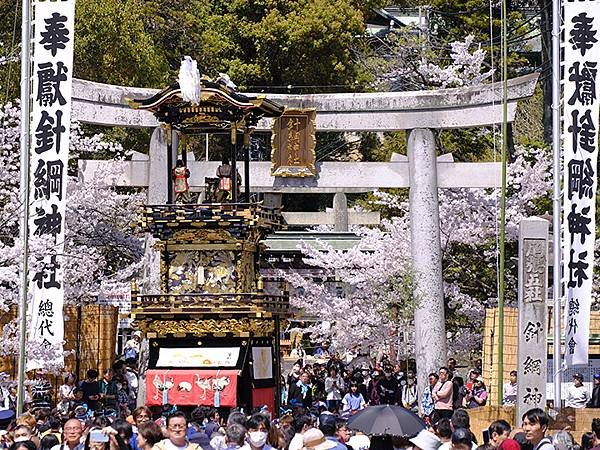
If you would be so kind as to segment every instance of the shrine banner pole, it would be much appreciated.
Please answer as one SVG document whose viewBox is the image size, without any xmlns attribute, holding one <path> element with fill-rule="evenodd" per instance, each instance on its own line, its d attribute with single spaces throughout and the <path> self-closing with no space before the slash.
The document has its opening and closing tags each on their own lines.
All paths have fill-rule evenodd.
<svg viewBox="0 0 600 450">
<path fill-rule="evenodd" d="M 561 408 L 561 393 L 562 375 L 561 370 L 562 366 L 561 343 L 562 330 L 561 325 L 561 315 L 562 311 L 561 302 L 562 291 L 561 218 L 561 138 L 560 97 L 561 93 L 560 78 L 560 0 L 553 0 L 552 11 L 552 122 L 553 126 L 552 133 L 553 168 L 553 218 L 552 222 L 553 246 L 553 350 L 554 408 Z"/>
<path fill-rule="evenodd" d="M 244 174 L 245 196 L 245 202 L 248 203 L 250 202 L 250 156 L 249 135 L 249 131 L 245 129 L 243 137 L 244 162 Z"/>
<path fill-rule="evenodd" d="M 29 144 L 30 122 L 30 29 L 31 23 L 30 12 L 30 0 L 22 0 L 21 55 L 20 106 L 21 106 L 20 123 L 20 197 L 23 209 L 20 226 L 20 236 L 23 247 L 23 257 L 21 269 L 21 280 L 19 288 L 19 349 L 18 368 L 17 417 L 23 413 L 26 354 L 27 326 L 28 272 L 29 200 Z"/>
</svg>

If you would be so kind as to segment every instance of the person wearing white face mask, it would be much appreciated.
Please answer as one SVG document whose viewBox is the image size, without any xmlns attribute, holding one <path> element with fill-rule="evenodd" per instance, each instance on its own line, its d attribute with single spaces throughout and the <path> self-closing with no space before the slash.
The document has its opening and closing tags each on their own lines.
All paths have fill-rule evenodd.
<svg viewBox="0 0 600 450">
<path fill-rule="evenodd" d="M 249 418 L 246 423 L 247 435 L 247 441 L 248 447 L 244 446 L 244 448 L 252 450 L 274 450 L 272 446 L 267 443 L 268 436 L 270 429 L 269 419 L 265 416 L 261 414 L 255 414 Z"/>
</svg>

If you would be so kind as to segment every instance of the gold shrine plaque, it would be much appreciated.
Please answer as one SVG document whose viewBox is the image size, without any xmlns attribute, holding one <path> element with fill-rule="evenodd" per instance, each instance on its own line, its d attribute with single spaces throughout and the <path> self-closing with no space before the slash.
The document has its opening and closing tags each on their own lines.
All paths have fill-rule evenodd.
<svg viewBox="0 0 600 450">
<path fill-rule="evenodd" d="M 272 131 L 271 175 L 282 177 L 316 177 L 316 169 L 315 165 L 316 157 L 315 151 L 316 141 L 316 109 L 286 109 L 281 117 L 274 119 Z"/>
</svg>

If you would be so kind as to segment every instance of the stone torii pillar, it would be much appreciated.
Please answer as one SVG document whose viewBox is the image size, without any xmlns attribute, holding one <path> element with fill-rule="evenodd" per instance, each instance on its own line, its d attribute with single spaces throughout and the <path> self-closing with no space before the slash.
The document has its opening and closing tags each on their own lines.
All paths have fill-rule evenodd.
<svg viewBox="0 0 600 450">
<path fill-rule="evenodd" d="M 408 135 L 408 153 L 410 184 L 409 196 L 410 208 L 411 248 L 415 285 L 414 295 L 417 306 L 414 314 L 415 337 L 415 355 L 418 366 L 418 385 L 425 386 L 427 375 L 445 364 L 446 346 L 444 299 L 442 271 L 442 254 L 440 232 L 436 150 L 433 132 L 429 129 L 412 129 Z"/>
</svg>

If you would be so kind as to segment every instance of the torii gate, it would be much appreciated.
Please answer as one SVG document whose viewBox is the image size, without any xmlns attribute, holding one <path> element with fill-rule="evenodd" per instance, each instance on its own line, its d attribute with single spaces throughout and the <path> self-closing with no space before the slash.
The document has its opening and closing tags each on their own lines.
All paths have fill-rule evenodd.
<svg viewBox="0 0 600 450">
<path fill-rule="evenodd" d="M 427 374 L 445 364 L 446 344 L 441 245 L 440 241 L 438 187 L 498 187 L 500 183 L 500 164 L 471 163 L 437 163 L 433 129 L 442 129 L 483 126 L 502 123 L 502 87 L 500 83 L 462 88 L 427 91 L 339 94 L 287 95 L 269 95 L 270 99 L 290 107 L 317 108 L 317 131 L 389 131 L 408 130 L 408 161 L 384 163 L 322 163 L 317 166 L 318 174 L 314 179 L 273 178 L 266 174 L 266 163 L 251 163 L 251 189 L 266 192 L 360 192 L 389 187 L 409 187 L 412 262 L 415 275 L 415 296 L 418 302 L 415 314 L 415 349 L 420 393 L 427 382 Z M 107 162 L 80 161 L 80 173 L 84 178 L 91 177 L 99 164 L 118 164 L 117 184 L 148 186 L 148 203 L 165 203 L 167 188 L 163 175 L 166 171 L 166 134 L 151 113 L 129 109 L 126 98 L 140 98 L 153 96 L 158 90 L 114 86 L 73 79 L 73 119 L 81 122 L 110 126 L 147 127 L 155 128 L 151 141 L 149 161 Z M 533 96 L 538 73 L 508 80 L 508 122 L 514 121 L 518 100 Z M 193 186 L 214 173 L 215 162 L 195 162 L 190 165 Z M 270 121 L 264 120 L 257 125 L 257 131 L 270 130 Z"/>
</svg>

